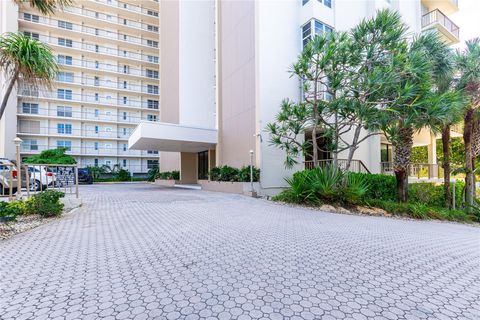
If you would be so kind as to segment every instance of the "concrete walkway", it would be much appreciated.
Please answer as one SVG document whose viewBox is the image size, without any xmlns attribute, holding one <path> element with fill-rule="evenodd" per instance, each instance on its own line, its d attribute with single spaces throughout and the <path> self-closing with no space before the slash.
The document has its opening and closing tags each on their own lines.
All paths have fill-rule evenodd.
<svg viewBox="0 0 480 320">
<path fill-rule="evenodd" d="M 332 214 L 304 209 L 296 209 L 242 196 L 193 190 L 169 189 L 147 184 L 113 184 L 81 186 L 82 208 L 64 218 L 0 242 L 0 319 L 329 319 L 480 319 L 480 228 L 448 223 L 414 221 Z"/>
</svg>

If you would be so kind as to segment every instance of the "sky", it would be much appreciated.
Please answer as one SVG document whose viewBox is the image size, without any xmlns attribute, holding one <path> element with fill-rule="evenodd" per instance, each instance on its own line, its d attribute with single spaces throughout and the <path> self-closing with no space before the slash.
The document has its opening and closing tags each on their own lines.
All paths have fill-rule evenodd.
<svg viewBox="0 0 480 320">
<path fill-rule="evenodd" d="M 460 43 L 454 47 L 464 47 L 465 41 L 473 38 L 480 37 L 480 0 L 459 0 L 459 11 L 451 15 L 450 17 L 453 22 L 459 26 L 460 30 Z"/>
</svg>

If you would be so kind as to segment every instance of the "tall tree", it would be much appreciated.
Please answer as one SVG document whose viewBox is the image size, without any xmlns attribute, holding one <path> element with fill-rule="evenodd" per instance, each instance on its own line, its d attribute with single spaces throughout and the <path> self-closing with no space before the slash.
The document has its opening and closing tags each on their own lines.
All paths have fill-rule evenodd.
<svg viewBox="0 0 480 320">
<path fill-rule="evenodd" d="M 449 94 L 448 99 L 442 99 L 437 102 L 442 103 L 448 103 L 449 105 L 443 107 L 446 113 L 444 117 L 435 119 L 430 123 L 430 127 L 434 133 L 441 132 L 442 150 L 443 155 L 442 164 L 444 175 L 444 193 L 445 207 L 450 207 L 452 203 L 452 198 L 450 186 L 451 174 L 451 165 L 450 157 L 451 153 L 450 140 L 451 127 L 460 121 L 464 112 L 464 104 L 461 96 L 457 90 L 454 90 L 454 56 L 453 52 L 447 44 L 439 37 L 437 33 L 429 33 L 415 42 L 416 46 L 423 48 L 429 59 L 432 63 L 432 78 L 433 82 L 432 91 L 433 94 Z"/>
<path fill-rule="evenodd" d="M 57 10 L 62 9 L 66 6 L 70 5 L 75 1 L 73 0 L 12 0 L 18 5 L 29 4 L 30 6 L 45 15 L 53 14 Z"/>
<path fill-rule="evenodd" d="M 45 44 L 29 37 L 21 33 L 8 33 L 0 38 L 0 68 L 5 74 L 8 80 L 8 84 L 0 106 L 0 120 L 5 110 L 11 91 L 19 79 L 25 84 L 34 88 L 43 87 L 50 87 L 55 76 L 58 70 L 56 59 L 49 47 Z"/>
<path fill-rule="evenodd" d="M 477 110 L 480 105 L 480 39 L 478 38 L 466 42 L 466 49 L 457 51 L 456 56 L 456 64 L 459 75 L 458 83 L 457 87 L 461 90 L 467 101 L 468 106 L 464 115 L 464 129 L 463 136 L 465 148 L 465 169 L 466 173 L 465 184 L 465 198 L 468 211 L 474 203 L 475 195 L 475 176 L 473 163 L 474 157 L 472 146 L 472 141 L 480 139 L 480 137 L 474 137 L 475 131 L 480 135 L 480 130 L 474 130 L 474 126 Z"/>
</svg>

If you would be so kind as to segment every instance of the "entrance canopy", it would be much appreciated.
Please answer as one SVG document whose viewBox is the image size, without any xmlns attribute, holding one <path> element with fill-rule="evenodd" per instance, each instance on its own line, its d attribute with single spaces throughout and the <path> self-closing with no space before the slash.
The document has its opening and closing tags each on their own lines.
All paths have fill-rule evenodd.
<svg viewBox="0 0 480 320">
<path fill-rule="evenodd" d="M 193 127 L 176 124 L 160 122 L 151 122 L 141 122 L 135 129 L 129 139 L 129 149 L 140 150 L 153 150 L 175 152 L 199 152 L 215 148 L 217 141 L 217 130 L 215 129 Z"/>
</svg>

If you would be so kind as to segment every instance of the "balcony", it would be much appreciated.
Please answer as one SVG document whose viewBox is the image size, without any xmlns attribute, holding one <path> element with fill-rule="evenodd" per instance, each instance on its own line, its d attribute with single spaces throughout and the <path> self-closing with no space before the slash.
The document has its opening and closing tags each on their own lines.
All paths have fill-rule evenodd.
<svg viewBox="0 0 480 320">
<path fill-rule="evenodd" d="M 422 4 L 431 11 L 436 9 L 440 10 L 446 14 L 451 14 L 459 10 L 458 5 L 458 0 L 421 0 Z"/>
<path fill-rule="evenodd" d="M 459 27 L 448 18 L 441 10 L 435 9 L 422 16 L 422 30 L 427 31 L 434 30 L 440 34 L 445 41 L 449 44 L 455 44 L 459 42 Z"/>
<path fill-rule="evenodd" d="M 80 146 L 73 146 L 69 148 L 66 153 L 72 155 L 95 156 L 110 156 L 133 157 L 138 157 L 157 158 L 159 154 L 152 154 L 147 151 L 131 150 L 124 150 L 123 148 L 112 145 L 106 148 L 104 143 L 99 143 L 100 146 L 95 147 L 94 145 Z M 21 147 L 21 152 L 25 154 L 37 154 L 42 151 L 51 149 L 55 149 L 59 146 L 54 145 L 32 144 L 23 144 Z"/>
<path fill-rule="evenodd" d="M 149 45 L 150 41 L 156 41 L 155 38 L 151 39 L 145 39 L 129 35 L 121 34 L 111 31 L 99 28 L 94 28 L 83 25 L 74 24 L 70 24 L 68 28 L 59 28 L 59 20 L 49 18 L 41 16 L 39 17 L 38 22 L 32 22 L 24 18 L 24 13 L 20 11 L 19 16 L 19 20 L 41 25 L 46 26 L 50 28 L 56 28 L 62 31 L 62 32 L 69 31 L 73 32 L 77 34 L 82 33 L 86 35 L 89 35 L 94 38 L 101 38 L 112 41 L 116 41 L 128 44 L 132 44 L 136 46 L 143 46 L 148 49 L 158 50 L 158 47 L 154 47 Z"/>
<path fill-rule="evenodd" d="M 146 94 L 157 96 L 159 95 L 158 84 L 156 88 L 150 87 L 150 89 L 147 85 L 143 85 L 128 83 L 119 83 L 114 81 L 97 79 L 90 77 L 83 76 L 85 77 L 75 77 L 69 81 L 57 79 L 56 82 L 62 85 L 67 84 L 71 84 L 78 85 L 83 87 L 86 86 L 105 89 L 110 89 L 135 93 Z"/>
<path fill-rule="evenodd" d="M 131 67 L 124 69 L 124 67 L 119 65 L 115 65 L 103 63 L 95 61 L 83 59 L 72 59 L 72 61 L 68 63 L 64 61 L 58 61 L 58 64 L 64 66 L 69 67 L 69 66 L 73 67 L 90 69 L 91 70 L 108 72 L 116 74 L 121 74 L 123 78 L 123 76 L 131 76 L 147 78 L 147 79 L 158 82 L 158 78 L 154 78 L 147 76 L 146 70 L 139 69 Z"/>
<path fill-rule="evenodd" d="M 139 60 L 145 62 L 152 63 L 158 65 L 158 62 L 152 62 L 152 56 L 148 55 L 125 50 L 121 50 L 114 48 L 107 47 L 93 44 L 75 41 L 71 41 L 70 39 L 65 39 L 61 38 L 61 41 L 68 40 L 70 42 L 64 42 L 68 45 L 59 45 L 59 38 L 55 37 L 52 37 L 41 34 L 39 36 L 39 40 L 57 48 L 77 50 L 84 53 L 87 51 L 92 52 L 96 54 L 101 54 L 115 57 L 125 59 L 132 60 L 138 63 Z"/>
</svg>

